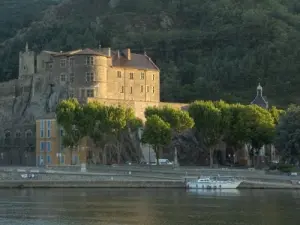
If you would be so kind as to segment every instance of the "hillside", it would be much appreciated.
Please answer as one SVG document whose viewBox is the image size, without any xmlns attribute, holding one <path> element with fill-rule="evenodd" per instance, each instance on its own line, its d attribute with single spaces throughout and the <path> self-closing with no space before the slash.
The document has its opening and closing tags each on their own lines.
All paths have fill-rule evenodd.
<svg viewBox="0 0 300 225">
<path fill-rule="evenodd" d="M 6 40 L 0 54 L 1 80 L 17 77 L 17 67 L 18 51 L 24 47 L 26 40 L 34 50 L 46 49 L 57 50 L 68 50 L 81 47 L 96 47 L 100 44 L 104 47 L 122 48 L 129 47 L 136 52 L 146 51 L 162 70 L 162 82 L 161 94 L 162 100 L 186 102 L 196 99 L 221 99 L 246 103 L 254 98 L 256 84 L 260 81 L 271 104 L 285 106 L 291 103 L 300 103 L 300 44 L 300 5 L 299 0 L 149 0 L 69 0 L 45 11 L 42 18 L 21 31 L 14 37 Z"/>
</svg>

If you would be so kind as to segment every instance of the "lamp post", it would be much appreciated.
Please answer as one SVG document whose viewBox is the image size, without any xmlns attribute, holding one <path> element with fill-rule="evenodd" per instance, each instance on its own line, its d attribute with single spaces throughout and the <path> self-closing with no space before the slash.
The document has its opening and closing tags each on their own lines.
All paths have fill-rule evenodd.
<svg viewBox="0 0 300 225">
<path fill-rule="evenodd" d="M 148 159 L 149 163 L 148 161 L 149 165 L 149 169 L 151 172 L 151 158 L 150 149 L 150 145 L 148 144 L 149 158 Z"/>
</svg>

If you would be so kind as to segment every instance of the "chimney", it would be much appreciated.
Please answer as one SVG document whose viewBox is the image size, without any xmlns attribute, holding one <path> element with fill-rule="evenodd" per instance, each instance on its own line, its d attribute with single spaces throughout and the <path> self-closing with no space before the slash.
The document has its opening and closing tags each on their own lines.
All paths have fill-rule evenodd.
<svg viewBox="0 0 300 225">
<path fill-rule="evenodd" d="M 107 56 L 111 57 L 111 48 L 102 48 L 101 51 L 102 52 L 106 54 Z"/>
<path fill-rule="evenodd" d="M 130 48 L 126 48 L 128 49 L 125 49 L 125 54 L 127 58 L 127 60 L 131 60 L 131 52 Z"/>
<path fill-rule="evenodd" d="M 118 49 L 117 54 L 118 60 L 120 57 L 120 51 Z"/>
</svg>

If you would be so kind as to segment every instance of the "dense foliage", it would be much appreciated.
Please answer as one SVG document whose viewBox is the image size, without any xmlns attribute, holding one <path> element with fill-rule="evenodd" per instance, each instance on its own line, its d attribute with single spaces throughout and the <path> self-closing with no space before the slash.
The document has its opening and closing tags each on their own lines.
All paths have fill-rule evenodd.
<svg viewBox="0 0 300 225">
<path fill-rule="evenodd" d="M 120 161 L 121 152 L 120 147 L 120 133 L 126 129 L 135 129 L 138 127 L 142 126 L 141 121 L 134 117 L 133 111 L 122 107 L 106 106 L 96 102 L 90 102 L 84 105 L 80 105 L 76 99 L 68 99 L 60 102 L 56 110 L 57 120 L 64 130 L 63 143 L 65 147 L 69 147 L 72 152 L 77 149 L 76 147 L 80 145 L 80 141 L 85 137 L 89 137 L 100 150 L 105 153 L 105 148 L 108 143 L 114 143 L 115 148 L 117 148 L 118 158 L 118 164 Z"/>
<path fill-rule="evenodd" d="M 224 142 L 229 146 L 233 147 L 235 151 L 239 150 L 246 144 L 251 144 L 251 149 L 250 156 L 256 156 L 263 145 L 271 144 L 273 142 L 275 133 L 275 119 L 270 111 L 255 105 L 250 105 L 228 104 L 222 101 L 217 102 L 207 101 L 196 101 L 190 105 L 189 112 L 195 123 L 195 127 L 199 135 L 199 137 L 203 146 L 210 156 L 210 166 L 213 166 L 213 155 L 215 150 L 220 142 Z M 277 109 L 273 108 L 273 112 Z"/>
<path fill-rule="evenodd" d="M 300 14 L 300 4 L 298 0 L 160 0 L 99 0 L 95 1 L 81 0 L 71 0 L 45 12 L 45 17 L 39 21 L 30 25 L 30 29 L 26 29 L 5 44 L 0 52 L 0 66 L 1 80 L 17 77 L 17 67 L 18 53 L 28 40 L 32 49 L 39 50 L 43 49 L 66 50 L 82 47 L 98 47 L 99 43 L 104 47 L 122 48 L 129 47 L 136 52 L 146 51 L 158 65 L 161 69 L 162 100 L 186 102 L 193 101 L 197 99 L 212 100 L 223 99 L 230 102 L 239 102 L 247 104 L 254 98 L 256 84 L 260 80 L 271 104 L 285 106 L 291 103 L 299 103 L 300 80 L 298 75 L 300 71 L 300 33 L 299 28 Z M 39 12 L 38 8 L 23 7 L 25 11 L 20 11 L 18 18 L 22 17 L 26 11 Z M 17 17 L 7 9 L 6 21 L 12 21 Z M 0 39 L 8 38 L 11 34 L 6 35 L 2 33 Z M 29 22 L 20 22 L 21 26 L 26 26 Z M 13 26 L 12 31 L 20 26 Z M 24 21 L 31 17 L 23 17 Z M 17 3 L 22 5 L 24 0 Z"/>
<path fill-rule="evenodd" d="M 300 161 L 300 106 L 298 106 L 292 105 L 280 119 L 277 128 L 275 143 L 277 148 L 280 153 L 282 157 L 283 161 L 290 163 L 299 163 Z"/>
<path fill-rule="evenodd" d="M 176 140 L 178 137 L 178 135 L 194 126 L 194 121 L 187 112 L 179 109 L 175 109 L 170 107 L 165 106 L 163 107 L 150 107 L 146 108 L 145 113 L 146 120 L 145 131 L 143 132 L 142 141 L 151 145 L 152 145 L 156 153 L 157 165 L 159 165 L 158 161 L 159 157 L 159 151 L 158 147 L 164 147 L 171 142 L 171 139 Z M 174 151 L 174 153 L 178 151 Z"/>
<path fill-rule="evenodd" d="M 159 156 L 160 158 L 159 152 L 161 148 L 161 147 L 165 147 L 167 145 L 171 142 L 171 135 L 172 135 L 171 131 L 170 124 L 161 119 L 158 115 L 152 115 L 147 118 L 147 119 L 141 141 L 144 143 L 146 143 L 150 144 L 155 152 L 156 156 L 157 165 L 159 165 Z"/>
</svg>

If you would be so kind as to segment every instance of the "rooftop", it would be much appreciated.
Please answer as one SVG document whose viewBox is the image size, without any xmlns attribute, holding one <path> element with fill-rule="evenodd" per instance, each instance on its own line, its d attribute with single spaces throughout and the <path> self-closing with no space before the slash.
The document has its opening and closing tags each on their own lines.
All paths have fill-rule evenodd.
<svg viewBox="0 0 300 225">
<path fill-rule="evenodd" d="M 127 67 L 141 69 L 159 70 L 159 69 L 151 59 L 151 58 L 144 53 L 145 54 L 141 54 L 131 53 L 130 51 L 130 59 L 128 59 L 125 53 L 126 50 L 120 51 L 119 50 L 111 51 L 110 48 L 102 49 L 93 49 L 88 48 L 84 49 L 80 49 L 66 52 L 62 52 L 44 51 L 43 52 L 51 55 L 54 57 L 58 57 L 62 56 L 69 57 L 77 55 L 93 55 L 111 57 L 112 59 L 112 66 L 117 67 Z"/>
</svg>

